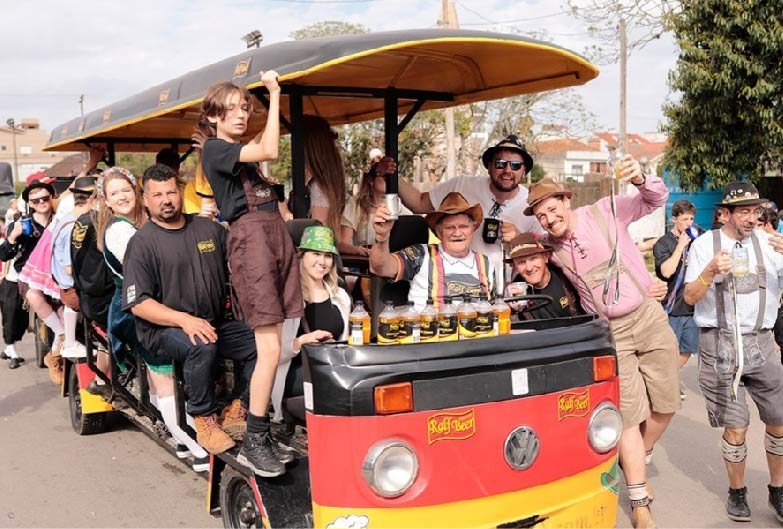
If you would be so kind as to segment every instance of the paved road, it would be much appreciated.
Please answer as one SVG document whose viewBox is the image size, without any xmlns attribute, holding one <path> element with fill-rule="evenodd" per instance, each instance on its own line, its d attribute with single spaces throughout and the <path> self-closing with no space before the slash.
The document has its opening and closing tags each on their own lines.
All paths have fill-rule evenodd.
<svg viewBox="0 0 783 529">
<path fill-rule="evenodd" d="M 33 366 L 32 340 L 29 333 L 20 351 L 27 361 L 23 366 L 12 371 L 0 360 L 0 527 L 222 527 L 221 519 L 210 516 L 205 509 L 206 482 L 122 417 L 112 421 L 110 431 L 105 434 L 81 437 L 75 434 L 70 425 L 67 402 L 48 378 L 47 370 Z"/>
<path fill-rule="evenodd" d="M 71 429 L 66 400 L 61 398 L 49 380 L 46 371 L 35 367 L 29 362 L 13 372 L 0 363 L 0 527 L 220 527 L 221 521 L 205 513 L 206 483 L 125 420 L 115 420 L 109 433 L 79 438 Z M 749 463 L 747 475 L 753 519 L 751 524 L 733 523 L 726 518 L 723 504 L 727 486 L 719 445 L 719 432 L 707 426 L 702 399 L 697 391 L 695 362 L 682 372 L 688 398 L 656 451 L 649 472 L 656 498 L 652 509 L 659 527 L 780 527 L 766 501 L 767 472 L 763 449 L 763 432 L 755 422 L 749 438 Z M 621 510 L 617 526 L 630 527 L 627 504 L 621 492 Z M 33 358 L 29 335 L 21 352 L 29 361 Z"/>
</svg>

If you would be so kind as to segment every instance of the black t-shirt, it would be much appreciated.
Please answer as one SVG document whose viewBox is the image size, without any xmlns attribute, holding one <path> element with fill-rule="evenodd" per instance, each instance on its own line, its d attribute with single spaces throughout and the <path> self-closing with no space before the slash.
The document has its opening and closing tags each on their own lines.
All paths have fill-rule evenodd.
<svg viewBox="0 0 783 529">
<path fill-rule="evenodd" d="M 0 261 L 8 261 L 15 258 L 14 265 L 14 269 L 20 273 L 37 244 L 46 227 L 40 224 L 31 216 L 33 227 L 33 233 L 29 235 L 20 235 L 17 239 L 15 244 L 11 244 L 7 238 L 0 245 Z M 15 223 L 20 221 L 18 220 L 9 224 L 7 229 L 6 234 L 10 234 L 13 230 Z"/>
<path fill-rule="evenodd" d="M 339 339 L 344 330 L 344 323 L 342 315 L 338 307 L 333 304 L 329 298 L 322 302 L 306 303 L 305 308 L 305 318 L 311 332 L 317 330 L 322 330 L 330 332 L 335 340 Z M 304 333 L 303 326 L 300 326 L 299 335 Z"/>
<path fill-rule="evenodd" d="M 227 295 L 226 243 L 227 231 L 219 224 L 204 218 L 185 214 L 186 222 L 184 227 L 174 230 L 165 229 L 153 222 L 147 222 L 131 239 L 126 252 L 124 267 L 123 298 L 123 310 L 129 311 L 132 307 L 149 298 L 155 300 L 172 309 L 205 319 L 214 325 L 224 320 Z M 136 317 L 136 328 L 139 341 L 150 351 L 158 350 L 158 337 L 161 327 Z"/>
<path fill-rule="evenodd" d="M 214 193 L 218 209 L 222 217 L 229 222 L 233 222 L 249 209 L 240 174 L 244 173 L 258 193 L 262 203 L 278 199 L 272 187 L 259 176 L 258 164 L 239 162 L 239 157 L 242 146 L 240 143 L 230 143 L 218 138 L 210 138 L 204 143 L 202 155 L 202 165 L 206 176 Z"/>
<path fill-rule="evenodd" d="M 683 267 L 683 259 L 681 258 L 674 273 L 667 279 L 662 276 L 661 269 L 661 265 L 672 256 L 677 246 L 678 238 L 670 230 L 657 241 L 653 247 L 653 252 L 655 260 L 655 267 L 656 275 L 662 280 L 667 282 L 667 295 L 662 302 L 663 306 L 666 307 L 669 297 L 675 286 L 678 277 L 682 271 L 684 279 L 685 270 L 681 270 Z M 670 314 L 676 316 L 691 316 L 695 313 L 692 305 L 688 305 L 684 300 L 684 293 L 685 285 L 683 279 L 676 294 L 673 308 Z M 683 256 L 687 257 L 689 246 L 683 251 Z M 684 266 L 687 268 L 687 261 Z"/>
<path fill-rule="evenodd" d="M 546 295 L 552 298 L 552 302 L 545 306 L 527 311 L 520 317 L 528 317 L 531 319 L 547 319 L 567 317 L 584 314 L 586 312 L 581 308 L 580 299 L 576 290 L 569 281 L 563 274 L 560 269 L 548 263 L 547 266 L 549 269 L 551 276 L 550 280 L 547 286 L 541 289 L 536 288 L 530 285 L 531 293 L 536 294 Z M 517 276 L 513 281 L 524 281 L 521 277 Z"/>
<path fill-rule="evenodd" d="M 76 220 L 71 235 L 71 256 L 74 285 L 79 298 L 80 310 L 86 318 L 97 322 L 103 326 L 107 325 L 108 308 L 115 290 L 115 286 L 111 271 L 106 264 L 103 254 L 98 250 L 96 232 L 90 213 L 85 213 Z"/>
</svg>

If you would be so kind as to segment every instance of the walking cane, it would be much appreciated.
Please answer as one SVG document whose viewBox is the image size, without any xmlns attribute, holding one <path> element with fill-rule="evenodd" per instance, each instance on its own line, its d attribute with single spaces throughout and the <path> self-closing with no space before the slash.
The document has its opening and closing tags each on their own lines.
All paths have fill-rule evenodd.
<svg viewBox="0 0 783 529">
<path fill-rule="evenodd" d="M 737 402 L 737 397 L 738 389 L 744 366 L 744 349 L 741 330 L 739 323 L 739 319 L 738 306 L 736 296 L 736 285 L 733 272 L 730 276 L 729 287 L 729 291 L 732 304 L 733 334 L 735 347 L 736 363 L 736 368 L 732 378 L 731 393 L 732 402 Z"/>
</svg>

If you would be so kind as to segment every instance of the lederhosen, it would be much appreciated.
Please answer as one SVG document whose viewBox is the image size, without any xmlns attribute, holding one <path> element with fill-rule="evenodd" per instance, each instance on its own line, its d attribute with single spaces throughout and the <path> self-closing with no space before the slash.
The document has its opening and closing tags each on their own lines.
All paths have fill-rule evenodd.
<svg viewBox="0 0 783 529">
<path fill-rule="evenodd" d="M 235 317 L 245 319 L 251 328 L 281 323 L 284 319 L 304 316 L 298 262 L 294 246 L 278 208 L 276 195 L 272 187 L 264 182 L 261 176 L 254 186 L 243 169 L 239 174 L 245 194 L 248 210 L 231 223 L 227 245 L 227 250 L 232 286 L 232 307 Z"/>
<path fill-rule="evenodd" d="M 751 332 L 742 334 L 745 356 L 744 360 L 746 367 L 751 368 L 764 364 L 764 355 L 758 346 L 757 335 L 761 332 L 765 314 L 767 286 L 766 269 L 760 243 L 755 233 L 751 233 L 751 241 L 756 259 L 757 285 L 753 284 L 739 285 L 739 289 L 747 291 L 758 289 L 758 296 L 759 308 L 755 324 Z M 736 354 L 733 333 L 726 318 L 726 297 L 728 289 L 728 284 L 724 275 L 715 277 L 715 286 L 718 328 L 718 349 L 716 353 L 716 368 L 719 372 L 728 373 L 733 372 L 736 362 Z M 720 230 L 713 230 L 713 249 L 716 254 L 722 249 Z M 748 275 L 745 279 L 735 278 L 735 282 L 752 281 L 752 276 Z"/>
<path fill-rule="evenodd" d="M 432 244 L 428 246 L 429 257 L 428 262 L 428 289 L 429 295 L 432 299 L 436 310 L 440 307 L 440 302 L 445 296 L 450 295 L 446 291 L 444 267 L 442 254 L 439 250 L 437 245 Z M 478 274 L 479 287 L 482 295 L 485 296 L 490 293 L 488 272 L 489 268 L 489 259 L 484 255 L 473 251 L 475 258 Z"/>
<path fill-rule="evenodd" d="M 572 252 L 570 257 L 561 246 L 554 245 L 554 251 L 563 267 L 569 270 L 574 277 L 583 281 L 587 287 L 597 314 L 606 317 L 606 308 L 600 295 L 597 299 L 593 292 L 594 288 L 603 287 L 609 271 L 609 258 L 580 275 L 577 271 Z M 600 208 L 595 204 L 590 207 L 591 214 L 607 242 L 609 248 L 613 247 L 615 243 Z M 630 274 L 622 259 L 616 273 L 622 274 L 631 279 L 643 298 L 648 296 L 646 291 L 634 276 Z"/>
</svg>

